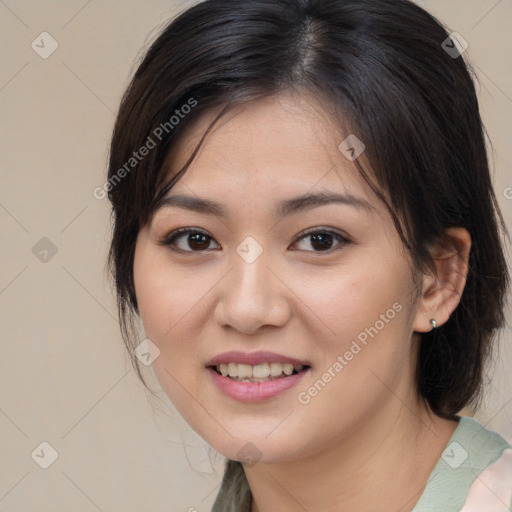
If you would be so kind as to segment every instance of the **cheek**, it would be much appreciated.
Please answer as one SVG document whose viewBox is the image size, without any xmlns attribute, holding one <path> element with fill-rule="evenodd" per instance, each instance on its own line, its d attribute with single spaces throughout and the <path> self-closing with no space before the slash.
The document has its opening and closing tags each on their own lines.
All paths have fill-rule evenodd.
<svg viewBox="0 0 512 512">
<path fill-rule="evenodd" d="M 158 348 L 160 352 L 159 356 L 152 362 L 152 368 L 164 392 L 187 422 L 195 424 L 193 413 L 194 409 L 190 403 L 190 395 L 195 396 L 197 392 L 194 386 L 195 379 L 190 377 L 194 370 L 191 355 L 195 349 L 195 342 L 183 329 L 186 325 L 187 311 L 191 312 L 190 304 L 194 303 L 195 293 L 186 287 L 181 287 L 178 295 L 176 291 L 178 284 L 174 275 L 172 282 L 166 277 L 165 273 L 154 272 L 155 259 L 152 263 L 144 264 L 134 275 L 139 311 L 145 334 Z"/>
<path fill-rule="evenodd" d="M 167 350 L 168 340 L 172 340 L 183 331 L 182 326 L 192 318 L 197 319 L 201 312 L 201 297 L 208 288 L 208 283 L 203 280 L 203 286 L 199 284 L 197 274 L 191 269 L 178 270 L 170 264 L 165 252 L 160 248 L 142 247 L 135 252 L 134 271 L 134 281 L 140 317 L 144 326 L 146 335 L 156 343 L 162 345 L 160 350 Z M 203 276 L 208 280 L 208 275 Z"/>
<path fill-rule="evenodd" d="M 308 421 L 313 421 L 317 413 L 321 417 L 324 411 L 329 408 L 341 415 L 346 414 L 362 417 L 369 411 L 375 409 L 377 403 L 390 394 L 386 385 L 391 386 L 409 377 L 414 366 L 411 350 L 412 318 L 411 290 L 412 282 L 408 264 L 395 258 L 381 259 L 381 265 L 375 265 L 375 258 L 365 259 L 362 254 L 357 261 L 325 279 L 320 279 L 321 270 L 317 273 L 318 280 L 310 273 L 307 280 L 303 281 L 301 291 L 304 301 L 311 309 L 310 317 L 315 319 L 315 325 L 321 325 L 325 336 L 319 336 L 319 329 L 310 333 L 315 343 L 320 364 L 310 382 L 299 390 L 304 393 L 299 401 L 307 406 L 312 414 Z M 320 428 L 320 423 L 310 427 Z M 336 429 L 335 421 L 331 426 Z"/>
<path fill-rule="evenodd" d="M 170 265 L 164 250 L 147 247 L 141 247 L 136 251 L 134 265 L 134 279 L 139 312 L 144 329 L 144 334 L 158 347 L 160 354 L 151 364 L 163 389 L 185 418 L 190 409 L 191 396 L 198 396 L 199 391 L 198 386 L 197 372 L 202 369 L 200 357 L 201 340 L 199 327 L 208 321 L 207 300 L 207 292 L 216 282 L 215 277 L 206 271 L 200 274 L 191 268 L 178 270 Z"/>
<path fill-rule="evenodd" d="M 380 264 L 376 264 L 374 255 L 367 258 L 359 253 L 356 261 L 347 260 L 344 265 L 335 270 L 328 272 L 325 268 L 311 269 L 307 272 L 294 289 L 306 308 L 302 308 L 303 313 L 308 311 L 316 329 L 316 334 L 310 333 L 318 340 L 323 339 L 332 347 L 334 343 L 342 345 L 356 338 L 360 334 L 360 338 L 364 340 L 364 333 L 376 324 L 378 331 L 392 331 L 391 327 L 408 320 L 405 310 L 410 301 L 411 280 L 406 262 L 391 260 L 387 263 L 382 259 Z"/>
<path fill-rule="evenodd" d="M 411 299 L 412 280 L 407 262 L 391 257 L 387 263 L 383 257 L 380 265 L 376 265 L 374 258 L 365 259 L 364 255 L 342 272 L 321 284 L 318 288 L 309 287 L 309 299 L 314 306 L 314 312 L 329 327 L 330 337 L 316 339 L 323 355 L 323 363 L 318 371 L 310 393 L 306 388 L 303 403 L 309 400 L 312 412 L 315 408 L 319 412 L 330 406 L 340 414 L 350 412 L 356 415 L 363 415 L 374 406 L 384 395 L 388 395 L 386 384 L 391 385 L 409 376 L 414 363 L 411 357 L 412 314 L 414 309 Z"/>
</svg>

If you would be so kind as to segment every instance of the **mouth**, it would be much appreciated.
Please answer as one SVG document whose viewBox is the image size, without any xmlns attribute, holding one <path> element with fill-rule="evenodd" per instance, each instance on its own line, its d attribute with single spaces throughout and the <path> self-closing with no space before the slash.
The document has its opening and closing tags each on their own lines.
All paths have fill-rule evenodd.
<svg viewBox="0 0 512 512">
<path fill-rule="evenodd" d="M 281 396 L 286 396 L 285 392 L 292 389 L 310 373 L 312 369 L 309 361 L 295 358 L 290 356 L 269 351 L 244 352 L 240 351 L 231 351 L 216 355 L 204 365 L 211 377 L 211 381 L 222 394 L 239 402 L 252 403 L 277 399 Z"/>
<path fill-rule="evenodd" d="M 229 362 L 206 366 L 210 369 L 220 375 L 234 381 L 245 382 L 266 382 L 285 378 L 302 373 L 310 369 L 309 365 L 288 362 L 284 363 L 278 362 L 266 362 L 255 365 L 253 365 L 231 361 Z"/>
</svg>

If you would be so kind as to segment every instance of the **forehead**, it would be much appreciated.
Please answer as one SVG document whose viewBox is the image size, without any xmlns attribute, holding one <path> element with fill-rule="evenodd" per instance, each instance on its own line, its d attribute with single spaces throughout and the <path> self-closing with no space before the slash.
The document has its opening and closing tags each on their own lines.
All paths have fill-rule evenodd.
<svg viewBox="0 0 512 512">
<path fill-rule="evenodd" d="M 195 194 L 205 197 L 217 196 L 224 203 L 237 194 L 244 194 L 248 201 L 255 195 L 285 198 L 311 192 L 329 192 L 356 195 L 365 198 L 367 202 L 375 203 L 375 199 L 364 182 L 355 165 L 338 148 L 344 136 L 342 123 L 336 126 L 317 101 L 309 96 L 294 96 L 285 93 L 236 106 L 221 118 L 206 137 L 198 153 L 184 175 L 174 186 L 170 194 L 182 193 Z M 217 114 L 217 110 L 210 109 L 194 119 L 176 141 L 167 158 L 166 166 L 173 175 L 185 164 L 203 135 Z"/>
</svg>

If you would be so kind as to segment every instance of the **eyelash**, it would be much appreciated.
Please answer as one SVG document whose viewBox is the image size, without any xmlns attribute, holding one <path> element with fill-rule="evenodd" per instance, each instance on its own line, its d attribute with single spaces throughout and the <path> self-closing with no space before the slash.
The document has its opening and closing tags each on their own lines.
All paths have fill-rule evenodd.
<svg viewBox="0 0 512 512">
<path fill-rule="evenodd" d="M 187 234 L 200 234 L 214 240 L 207 232 L 197 228 L 179 228 L 165 236 L 160 242 L 160 245 L 169 246 L 172 251 L 182 253 L 203 253 L 208 251 L 206 250 L 200 250 L 198 251 L 177 249 L 174 244 L 178 239 Z M 295 243 L 309 236 L 321 234 L 327 234 L 331 236 L 339 242 L 338 245 L 324 251 L 305 251 L 321 254 L 330 254 L 351 243 L 349 239 L 337 232 L 329 229 L 316 228 L 300 232 L 293 243 Z"/>
</svg>

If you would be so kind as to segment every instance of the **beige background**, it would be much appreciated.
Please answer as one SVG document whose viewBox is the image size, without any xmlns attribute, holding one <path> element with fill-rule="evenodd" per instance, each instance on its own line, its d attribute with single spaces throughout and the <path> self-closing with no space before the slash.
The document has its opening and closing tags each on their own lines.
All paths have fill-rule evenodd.
<svg viewBox="0 0 512 512">
<path fill-rule="evenodd" d="M 222 457 L 216 456 L 210 465 L 206 444 L 188 428 L 160 391 L 161 402 L 150 402 L 129 364 L 121 342 L 112 294 L 103 272 L 110 231 L 108 201 L 95 199 L 91 191 L 104 183 L 109 137 L 120 97 L 141 50 L 185 3 L 160 0 L 143 1 L 24 1 L 0 0 L 0 39 L 2 62 L 0 73 L 1 157 L 0 216 L 1 229 L 0 308 L 2 331 L 0 370 L 0 512 L 54 512 L 209 511 L 222 475 Z M 512 200 L 506 198 L 507 189 L 512 197 L 512 147 L 510 136 L 512 105 L 511 35 L 512 5 L 511 0 L 426 0 L 421 3 L 469 41 L 468 53 L 481 80 L 480 95 L 484 120 L 494 145 L 495 185 L 508 225 L 512 229 Z M 493 381 L 488 388 L 486 406 L 476 417 L 512 441 L 512 337 L 510 329 L 503 333 Z M 59 43 L 56 51 L 44 60 L 30 45 L 45 30 Z M 51 449 L 39 446 L 45 440 L 59 455 L 47 470 L 36 464 L 50 460 Z M 57 253 L 49 252 L 44 263 L 33 253 L 48 248 L 48 237 Z"/>
</svg>

